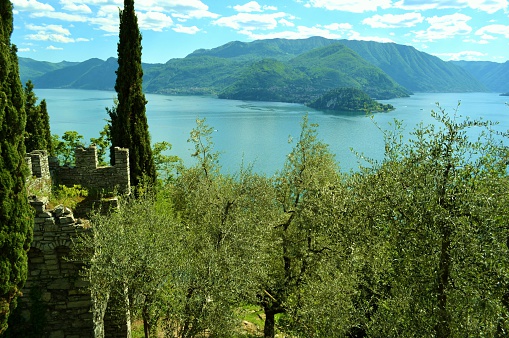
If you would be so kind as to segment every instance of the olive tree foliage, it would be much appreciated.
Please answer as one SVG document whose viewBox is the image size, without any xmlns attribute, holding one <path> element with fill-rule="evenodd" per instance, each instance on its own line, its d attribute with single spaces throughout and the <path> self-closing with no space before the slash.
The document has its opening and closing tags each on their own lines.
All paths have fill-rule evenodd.
<svg viewBox="0 0 509 338">
<path fill-rule="evenodd" d="M 152 189 L 144 189 L 143 193 L 138 193 L 136 198 L 129 197 L 122 200 L 118 210 L 106 215 L 95 214 L 91 220 L 91 236 L 82 236 L 76 244 L 76 253 L 82 256 L 88 254 L 89 260 L 84 271 L 90 282 L 94 308 L 95 337 L 103 337 L 104 333 L 103 319 L 109 298 L 115 293 L 117 298 L 125 300 L 120 306 L 126 316 L 127 324 L 135 314 L 143 319 L 146 338 L 153 332 L 164 308 L 160 303 L 167 298 L 166 293 L 178 285 L 174 277 L 178 275 L 182 246 L 181 230 L 178 223 L 172 216 L 171 207 L 167 202 L 159 204 L 155 196 L 151 194 Z"/>
<path fill-rule="evenodd" d="M 268 267 L 267 279 L 261 284 L 262 288 L 259 294 L 259 302 L 263 307 L 265 315 L 264 337 L 275 337 L 275 315 L 279 313 L 288 315 L 283 317 L 281 330 L 297 335 L 308 336 L 324 336 L 328 332 L 335 332 L 340 335 L 348 329 L 350 312 L 351 277 L 344 272 L 351 270 L 349 258 L 336 266 L 333 257 L 344 256 L 344 244 L 335 233 L 341 233 L 342 214 L 335 208 L 342 209 L 345 193 L 338 166 L 327 145 L 318 140 L 316 126 L 309 123 L 307 115 L 302 120 L 302 128 L 300 136 L 283 167 L 274 180 L 276 217 L 268 225 L 270 232 L 270 245 L 267 249 L 269 259 L 266 263 Z M 337 285 L 341 290 L 335 289 L 333 298 L 342 309 L 333 314 L 343 324 L 335 327 L 327 322 L 327 317 L 319 312 L 325 308 L 314 307 L 322 301 L 331 298 L 330 285 L 321 284 L 325 279 L 330 282 L 338 281 L 341 285 Z"/>
<path fill-rule="evenodd" d="M 379 239 L 379 265 L 373 263 L 370 268 L 370 278 L 365 278 L 364 286 L 365 292 L 364 304 L 371 304 L 361 330 L 371 336 L 400 337 L 435 336 L 439 337 L 504 336 L 508 335 L 508 295 L 509 275 L 507 168 L 509 152 L 494 132 L 492 123 L 460 118 L 457 112 L 449 115 L 439 107 L 432 115 L 438 123 L 428 126 L 419 126 L 411 135 L 411 139 L 403 144 L 398 122 L 395 131 L 386 133 L 386 156 L 382 163 L 360 173 L 354 178 L 358 207 L 365 215 L 359 214 L 356 220 Z"/>
<path fill-rule="evenodd" d="M 176 332 L 177 337 L 193 337 L 206 335 L 212 337 L 232 336 L 235 329 L 239 327 L 239 321 L 235 316 L 234 310 L 242 303 L 254 301 L 256 294 L 255 282 L 264 270 L 260 267 L 263 241 L 258 240 L 263 234 L 264 227 L 261 221 L 267 205 L 271 203 L 269 180 L 251 173 L 249 169 L 241 169 L 240 173 L 234 176 L 220 174 L 218 163 L 219 154 L 213 150 L 212 133 L 213 129 L 206 125 L 204 120 L 198 119 L 196 128 L 192 131 L 189 141 L 194 144 L 195 150 L 193 155 L 197 160 L 195 166 L 179 169 L 180 173 L 171 186 L 171 197 L 175 205 L 175 209 L 184 228 L 182 243 L 186 249 L 184 253 L 186 265 L 179 275 L 185 288 L 175 289 L 166 320 L 168 331 Z"/>
</svg>

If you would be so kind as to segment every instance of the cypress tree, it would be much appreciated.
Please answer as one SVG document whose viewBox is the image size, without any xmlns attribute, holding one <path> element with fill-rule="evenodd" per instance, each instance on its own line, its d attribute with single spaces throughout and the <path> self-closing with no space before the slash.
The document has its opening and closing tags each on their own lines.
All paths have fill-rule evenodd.
<svg viewBox="0 0 509 338">
<path fill-rule="evenodd" d="M 50 126 L 49 114 L 47 110 L 47 104 L 44 98 L 39 104 L 40 126 L 41 124 L 40 133 L 40 137 L 42 141 L 42 145 L 43 149 L 47 150 L 50 155 L 53 156 L 55 155 L 53 146 L 51 133 Z"/>
<path fill-rule="evenodd" d="M 117 95 L 116 107 L 108 110 L 111 126 L 111 140 L 112 148 L 117 146 L 129 149 L 131 184 L 136 185 L 145 177 L 150 183 L 155 183 L 156 171 L 151 148 L 146 115 L 146 106 L 147 101 L 142 90 L 142 82 L 143 72 L 141 62 L 141 38 L 134 7 L 134 0 L 124 0 L 124 9 L 120 11 L 120 22 L 118 52 L 118 67 L 115 88 Z M 114 164 L 114 158 L 111 156 L 111 163 Z"/>
<path fill-rule="evenodd" d="M 26 120 L 23 89 L 19 76 L 19 70 L 16 47 L 10 43 L 13 26 L 12 3 L 6 0 L 0 0 L 0 253 L 0 334 L 6 330 L 8 317 L 16 305 L 16 300 L 26 280 L 27 274 L 27 253 L 32 238 L 33 216 L 27 198 L 25 187 L 26 173 L 24 135 Z"/>
<path fill-rule="evenodd" d="M 33 90 L 34 87 L 32 82 L 29 80 L 26 84 L 24 89 L 25 97 L 25 110 L 27 118 L 25 129 L 25 143 L 26 151 L 29 152 L 36 150 L 44 149 L 42 146 L 43 141 L 40 136 L 41 123 L 39 107 L 37 104 L 37 98 Z"/>
</svg>

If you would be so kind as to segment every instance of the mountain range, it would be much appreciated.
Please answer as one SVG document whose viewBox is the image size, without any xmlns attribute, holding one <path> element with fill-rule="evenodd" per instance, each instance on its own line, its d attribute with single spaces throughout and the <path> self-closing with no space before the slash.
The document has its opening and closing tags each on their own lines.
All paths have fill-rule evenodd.
<svg viewBox="0 0 509 338">
<path fill-rule="evenodd" d="M 461 61 L 445 61 L 411 47 L 392 43 L 381 43 L 368 41 L 338 40 L 314 37 L 294 40 L 284 39 L 257 40 L 249 43 L 235 41 L 212 49 L 199 49 L 184 58 L 172 59 L 163 64 L 143 64 L 144 74 L 144 90 L 148 93 L 197 95 L 208 94 L 217 95 L 222 98 L 294 102 L 309 102 L 332 89 L 340 87 L 350 87 L 363 90 L 373 98 L 384 99 L 407 96 L 413 92 L 509 92 L 509 63 Z M 26 58 L 19 58 L 21 80 L 25 83 L 30 78 L 36 88 L 61 88 L 113 90 L 116 74 L 117 62 L 114 57 L 107 60 L 92 59 L 81 62 L 66 62 L 54 63 L 38 61 Z"/>
</svg>

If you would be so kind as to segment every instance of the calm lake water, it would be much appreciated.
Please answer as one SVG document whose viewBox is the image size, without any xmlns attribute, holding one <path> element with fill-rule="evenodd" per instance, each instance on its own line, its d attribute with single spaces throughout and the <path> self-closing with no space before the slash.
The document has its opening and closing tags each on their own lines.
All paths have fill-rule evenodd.
<svg viewBox="0 0 509 338">
<path fill-rule="evenodd" d="M 354 170 L 362 163 L 351 150 L 376 159 L 382 159 L 384 149 L 383 134 L 370 118 L 361 113 L 324 113 L 299 104 L 222 100 L 212 97 L 148 95 L 147 115 L 152 142 L 167 141 L 173 145 L 171 153 L 182 158 L 188 165 L 192 164 L 191 153 L 192 144 L 188 143 L 189 133 L 195 126 L 196 118 L 206 118 L 207 124 L 216 130 L 213 135 L 216 150 L 221 152 L 221 163 L 224 172 L 237 172 L 242 164 L 252 164 L 255 171 L 271 175 L 281 168 L 287 154 L 292 150 L 292 144 L 288 144 L 289 137 L 298 138 L 302 116 L 308 113 L 310 122 L 318 124 L 319 138 L 330 146 L 343 171 Z M 406 130 L 410 131 L 420 122 L 427 124 L 434 122 L 429 114 L 437 102 L 449 113 L 453 114 L 460 100 L 459 115 L 492 120 L 500 123 L 496 129 L 502 131 L 509 131 L 509 107 L 505 104 L 509 99 L 493 93 L 419 93 L 410 97 L 383 101 L 397 107 L 393 112 L 376 114 L 374 119 L 382 129 L 390 129 L 394 119 L 402 120 Z M 38 89 L 35 94 L 41 99 L 46 99 L 50 117 L 51 133 L 60 135 L 69 130 L 78 131 L 87 142 L 92 137 L 97 137 L 105 124 L 107 116 L 105 108 L 112 106 L 116 92 L 85 90 Z"/>
</svg>

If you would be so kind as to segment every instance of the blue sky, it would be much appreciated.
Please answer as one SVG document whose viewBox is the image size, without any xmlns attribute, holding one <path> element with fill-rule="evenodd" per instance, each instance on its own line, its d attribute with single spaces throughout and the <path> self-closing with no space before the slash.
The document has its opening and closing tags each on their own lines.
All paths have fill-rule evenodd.
<svg viewBox="0 0 509 338">
<path fill-rule="evenodd" d="M 503 62 L 509 60 L 509 2 L 504 0 L 259 0 L 137 0 L 135 4 L 140 28 L 143 36 L 143 62 L 154 63 L 163 63 L 172 58 L 181 58 L 200 48 L 210 49 L 235 40 L 247 42 L 259 39 L 278 38 L 292 39 L 319 36 L 335 39 L 370 40 L 410 45 L 421 51 L 437 56 L 445 60 L 481 60 Z M 44 61 L 82 61 L 95 57 L 102 59 L 116 56 L 118 37 L 118 10 L 123 7 L 123 0 L 13 0 L 14 10 L 14 32 L 10 40 L 18 46 L 19 56 Z"/>
</svg>

